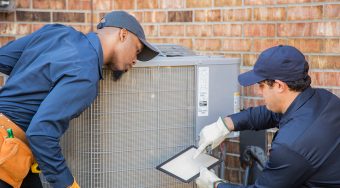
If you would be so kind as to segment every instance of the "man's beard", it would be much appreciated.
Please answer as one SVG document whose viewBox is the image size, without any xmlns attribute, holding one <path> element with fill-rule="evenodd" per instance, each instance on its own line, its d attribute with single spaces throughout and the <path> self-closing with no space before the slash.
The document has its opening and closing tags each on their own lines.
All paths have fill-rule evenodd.
<svg viewBox="0 0 340 188">
<path fill-rule="evenodd" d="M 112 78 L 114 81 L 118 81 L 126 71 L 121 71 L 115 70 L 117 71 L 112 71 Z"/>
</svg>

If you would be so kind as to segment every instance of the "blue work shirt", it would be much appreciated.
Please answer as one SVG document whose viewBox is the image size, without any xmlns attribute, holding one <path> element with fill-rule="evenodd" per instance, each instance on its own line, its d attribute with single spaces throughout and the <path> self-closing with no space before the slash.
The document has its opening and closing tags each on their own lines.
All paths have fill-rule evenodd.
<svg viewBox="0 0 340 188">
<path fill-rule="evenodd" d="M 243 130 L 258 130 L 278 127 L 279 130 L 274 140 L 273 140 L 269 158 L 263 171 L 257 179 L 254 185 L 248 186 L 239 186 L 220 183 L 217 188 L 246 187 L 290 188 L 299 187 L 340 187 L 340 99 L 333 94 L 323 89 L 316 89 L 308 88 L 298 95 L 284 114 L 277 114 L 267 110 L 265 106 L 250 108 L 240 113 L 231 115 L 236 131 Z"/>
<path fill-rule="evenodd" d="M 22 128 L 25 132 L 33 153 L 44 175 L 53 187 L 66 187 L 71 185 L 74 180 L 62 154 L 59 142 L 62 135 L 68 128 L 70 120 L 76 117 L 83 111 L 93 102 L 97 95 L 99 81 L 102 77 L 103 54 L 101 45 L 99 39 L 95 33 L 90 33 L 86 35 L 70 27 L 58 24 L 47 25 L 29 35 L 13 41 L 0 48 L 0 71 L 9 75 L 7 82 L 0 90 L 0 112 L 4 114 Z"/>
</svg>

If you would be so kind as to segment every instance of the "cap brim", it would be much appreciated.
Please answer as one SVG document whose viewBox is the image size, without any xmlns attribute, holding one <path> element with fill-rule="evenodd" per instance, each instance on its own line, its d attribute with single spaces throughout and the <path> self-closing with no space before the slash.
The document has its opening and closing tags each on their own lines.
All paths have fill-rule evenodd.
<svg viewBox="0 0 340 188">
<path fill-rule="evenodd" d="M 257 83 L 266 79 L 266 78 L 256 75 L 253 70 L 250 70 L 250 71 L 243 73 L 238 76 L 238 80 L 240 84 L 240 85 L 245 86 L 249 86 Z"/>
<path fill-rule="evenodd" d="M 148 61 L 155 57 L 159 54 L 159 51 L 149 43 L 146 41 L 142 39 L 138 39 L 144 44 L 143 50 L 137 55 L 137 59 L 140 61 Z"/>
</svg>

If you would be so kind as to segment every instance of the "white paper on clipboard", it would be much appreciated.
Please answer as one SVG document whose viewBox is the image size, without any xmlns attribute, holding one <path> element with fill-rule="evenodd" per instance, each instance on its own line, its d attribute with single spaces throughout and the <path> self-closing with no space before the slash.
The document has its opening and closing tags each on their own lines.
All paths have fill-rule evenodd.
<svg viewBox="0 0 340 188">
<path fill-rule="evenodd" d="M 212 156 L 203 153 L 198 156 L 194 159 L 193 157 L 197 149 L 196 147 L 192 146 L 191 146 L 186 149 L 180 152 L 179 153 L 163 163 L 156 167 L 159 170 L 186 183 L 190 182 L 199 176 L 200 170 L 203 166 L 209 169 L 220 162 L 220 160 Z"/>
</svg>

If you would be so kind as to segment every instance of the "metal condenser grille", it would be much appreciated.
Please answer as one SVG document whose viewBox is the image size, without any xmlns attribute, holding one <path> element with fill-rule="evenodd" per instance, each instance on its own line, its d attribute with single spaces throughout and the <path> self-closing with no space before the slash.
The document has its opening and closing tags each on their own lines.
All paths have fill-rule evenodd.
<svg viewBox="0 0 340 188">
<path fill-rule="evenodd" d="M 62 148 L 69 167 L 81 187 L 101 188 L 190 188 L 194 187 L 193 183 L 187 184 L 182 183 L 156 170 L 155 166 L 187 147 L 194 144 L 195 98 L 195 66 L 180 66 L 178 67 L 144 67 L 134 68 L 129 72 L 118 82 L 112 81 L 110 71 L 104 70 L 104 80 L 100 81 L 99 93 L 95 103 L 77 118 L 73 120 L 62 140 Z"/>
</svg>

